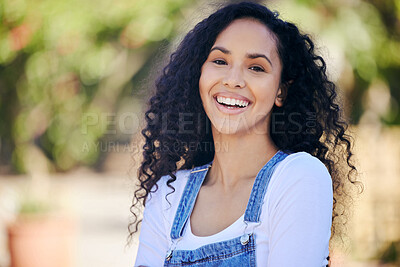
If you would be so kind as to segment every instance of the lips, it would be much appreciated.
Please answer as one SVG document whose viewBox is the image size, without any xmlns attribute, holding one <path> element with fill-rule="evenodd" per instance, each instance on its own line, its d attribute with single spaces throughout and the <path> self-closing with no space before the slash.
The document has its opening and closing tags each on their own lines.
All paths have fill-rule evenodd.
<svg viewBox="0 0 400 267">
<path fill-rule="evenodd" d="M 242 108 L 248 106 L 250 102 L 245 100 L 241 100 L 233 98 L 227 98 L 220 96 L 216 96 L 216 99 L 219 104 L 221 104 L 225 105 L 229 107 L 235 107 Z"/>
<path fill-rule="evenodd" d="M 243 101 L 251 103 L 253 101 L 251 101 L 247 98 L 239 94 L 235 94 L 228 92 L 220 92 L 213 95 L 214 98 L 220 97 L 233 99 L 241 101 Z"/>
<path fill-rule="evenodd" d="M 242 113 L 243 112 L 248 109 L 251 104 L 251 101 L 246 98 L 242 97 L 242 99 L 238 99 L 237 97 L 233 98 L 234 97 L 224 97 L 220 95 L 213 96 L 214 102 L 220 112 L 233 115 Z"/>
</svg>

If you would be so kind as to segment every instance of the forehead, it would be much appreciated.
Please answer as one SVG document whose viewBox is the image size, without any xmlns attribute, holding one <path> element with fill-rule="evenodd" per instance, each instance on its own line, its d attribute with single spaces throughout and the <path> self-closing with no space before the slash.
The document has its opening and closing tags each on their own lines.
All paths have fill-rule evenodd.
<svg viewBox="0 0 400 267">
<path fill-rule="evenodd" d="M 243 50 L 247 50 L 247 52 L 252 52 L 277 53 L 277 40 L 275 34 L 270 31 L 267 26 L 258 21 L 254 19 L 248 18 L 243 18 L 235 20 L 217 36 L 214 46 L 223 46 L 228 49 L 233 46 L 237 48 L 242 48 Z"/>
</svg>

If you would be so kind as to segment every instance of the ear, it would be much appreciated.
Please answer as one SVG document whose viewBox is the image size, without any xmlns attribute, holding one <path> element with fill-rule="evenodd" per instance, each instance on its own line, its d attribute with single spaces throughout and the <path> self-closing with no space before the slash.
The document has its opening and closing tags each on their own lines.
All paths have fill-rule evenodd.
<svg viewBox="0 0 400 267">
<path fill-rule="evenodd" d="M 282 106 L 284 102 L 284 96 L 283 91 L 285 90 L 281 87 L 279 87 L 276 98 L 275 99 L 275 105 L 279 107 L 283 107 Z"/>
<path fill-rule="evenodd" d="M 275 105 L 279 107 L 282 107 L 286 98 L 288 90 L 293 81 L 290 81 L 283 84 L 282 83 L 278 89 L 277 94 L 277 95 L 275 99 Z"/>
</svg>

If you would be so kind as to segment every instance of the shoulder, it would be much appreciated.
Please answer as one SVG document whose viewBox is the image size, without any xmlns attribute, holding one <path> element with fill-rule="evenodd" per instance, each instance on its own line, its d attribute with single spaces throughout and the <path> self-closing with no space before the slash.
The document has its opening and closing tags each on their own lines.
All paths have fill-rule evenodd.
<svg viewBox="0 0 400 267">
<path fill-rule="evenodd" d="M 293 190 L 304 191 L 304 193 L 309 193 L 312 191 L 318 191 L 327 195 L 332 195 L 332 182 L 330 174 L 324 164 L 317 158 L 305 152 L 298 152 L 289 155 L 278 165 L 271 179 L 270 189 L 269 187 L 270 194 L 276 196 L 281 195 Z"/>
<path fill-rule="evenodd" d="M 323 259 L 322 255 L 327 255 L 329 251 L 329 241 L 331 234 L 332 215 L 333 199 L 331 178 L 328 171 L 323 163 L 317 158 L 305 152 L 289 154 L 285 159 L 280 162 L 271 178 L 270 184 L 267 190 L 266 198 L 266 202 L 263 208 L 261 221 L 265 223 L 264 226 L 270 246 L 270 252 L 268 258 L 269 262 L 276 264 L 284 262 L 283 265 L 292 265 L 295 261 L 306 262 L 306 266 L 320 266 Z M 318 265 L 315 261 L 320 256 Z"/>
<path fill-rule="evenodd" d="M 290 154 L 277 166 L 276 173 L 281 175 L 285 174 L 294 175 L 294 173 L 296 177 L 324 177 L 330 179 L 330 175 L 327 169 L 323 163 L 317 158 L 305 152 L 298 152 L 296 153 Z"/>
</svg>

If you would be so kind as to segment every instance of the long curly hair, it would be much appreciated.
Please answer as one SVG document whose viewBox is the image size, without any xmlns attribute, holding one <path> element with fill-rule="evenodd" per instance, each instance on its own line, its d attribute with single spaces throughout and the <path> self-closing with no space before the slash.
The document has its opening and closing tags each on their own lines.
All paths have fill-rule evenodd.
<svg viewBox="0 0 400 267">
<path fill-rule="evenodd" d="M 215 149 L 211 130 L 211 124 L 204 111 L 199 92 L 199 81 L 201 70 L 218 35 L 235 20 L 242 18 L 251 18 L 264 24 L 276 37 L 278 53 L 282 64 L 281 82 L 287 90 L 283 107 L 273 107 L 270 133 L 273 141 L 280 150 L 295 152 L 305 151 L 314 156 L 324 163 L 332 178 L 334 196 L 332 220 L 332 237 L 339 232 L 343 221 L 340 217 L 346 217 L 346 211 L 351 195 L 347 184 L 357 185 L 356 176 L 357 170 L 353 163 L 352 141 L 347 132 L 348 125 L 343 118 L 342 109 L 338 103 L 337 88 L 327 77 L 325 60 L 316 53 L 314 44 L 309 35 L 301 33 L 294 24 L 281 20 L 278 13 L 270 10 L 266 7 L 256 3 L 244 2 L 226 5 L 196 25 L 184 38 L 174 53 L 170 56 L 169 61 L 156 81 L 154 94 L 149 100 L 148 109 L 145 113 L 146 126 L 141 132 L 145 140 L 143 148 L 143 159 L 138 171 L 139 187 L 135 192 L 131 208 L 135 220 L 129 225 L 130 237 L 137 232 L 140 221 L 135 207 L 145 205 L 148 195 L 158 189 L 156 184 L 162 176 L 168 175 L 167 187 L 174 189 L 171 183 L 176 180 L 176 171 L 202 165 L 212 161 Z"/>
</svg>

